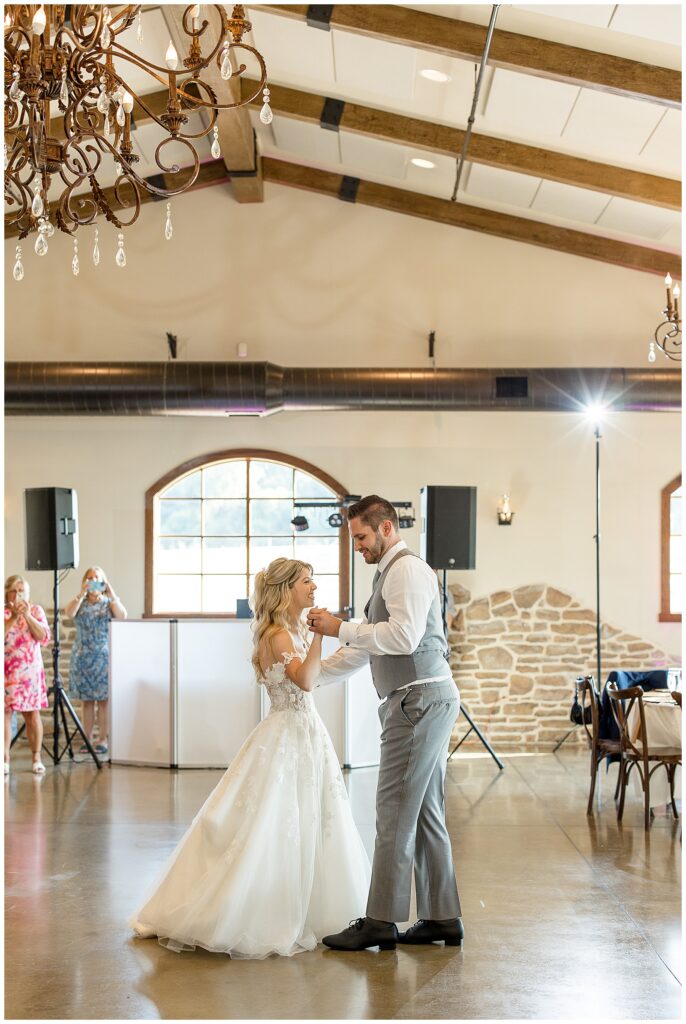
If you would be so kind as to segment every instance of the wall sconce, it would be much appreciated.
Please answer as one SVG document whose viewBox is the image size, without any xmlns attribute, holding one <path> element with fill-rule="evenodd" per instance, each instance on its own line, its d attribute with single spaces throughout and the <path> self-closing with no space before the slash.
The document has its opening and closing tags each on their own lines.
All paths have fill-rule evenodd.
<svg viewBox="0 0 686 1024">
<path fill-rule="evenodd" d="M 510 506 L 509 496 L 504 493 L 498 504 L 497 516 L 499 525 L 511 525 L 514 513 Z"/>
</svg>

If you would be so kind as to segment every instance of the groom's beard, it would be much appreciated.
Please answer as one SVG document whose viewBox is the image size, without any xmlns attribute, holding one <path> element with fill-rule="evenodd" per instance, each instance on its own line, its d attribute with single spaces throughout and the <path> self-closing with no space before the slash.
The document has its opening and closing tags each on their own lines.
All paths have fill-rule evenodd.
<svg viewBox="0 0 686 1024">
<path fill-rule="evenodd" d="M 369 557 L 364 560 L 371 564 L 378 564 L 384 555 L 384 543 L 383 538 L 379 535 L 372 546 L 367 549 Z"/>
</svg>

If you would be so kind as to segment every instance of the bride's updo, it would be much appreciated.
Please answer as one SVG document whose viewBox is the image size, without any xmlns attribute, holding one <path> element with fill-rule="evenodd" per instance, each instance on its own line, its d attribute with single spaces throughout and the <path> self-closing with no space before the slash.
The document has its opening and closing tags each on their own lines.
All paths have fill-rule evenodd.
<svg viewBox="0 0 686 1024">
<path fill-rule="evenodd" d="M 271 562 L 265 569 L 257 573 L 251 602 L 254 618 L 252 623 L 253 643 L 252 662 L 259 679 L 261 671 L 259 660 L 260 647 L 272 636 L 284 629 L 291 630 L 293 625 L 289 612 L 292 588 L 305 570 L 312 574 L 312 566 L 300 560 L 281 557 Z M 301 638 L 305 641 L 307 636 L 307 630 L 301 619 L 296 625 Z"/>
</svg>

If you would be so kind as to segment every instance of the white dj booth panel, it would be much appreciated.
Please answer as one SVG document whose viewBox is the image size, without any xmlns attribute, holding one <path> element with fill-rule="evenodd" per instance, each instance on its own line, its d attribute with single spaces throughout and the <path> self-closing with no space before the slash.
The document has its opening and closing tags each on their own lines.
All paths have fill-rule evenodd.
<svg viewBox="0 0 686 1024">
<path fill-rule="evenodd" d="M 112 714 L 110 749 L 112 762 L 181 767 L 226 767 L 257 723 L 269 712 L 269 701 L 264 687 L 255 682 L 251 659 L 251 636 L 249 620 L 113 620 L 111 626 L 111 670 L 110 687 Z M 314 699 L 343 767 L 359 767 L 378 764 L 380 731 L 377 699 L 368 665 L 349 678 L 314 689 Z M 323 638 L 324 658 L 339 648 L 337 639 Z"/>
<path fill-rule="evenodd" d="M 112 620 L 110 626 L 110 748 L 111 760 L 120 762 L 166 766 L 171 765 L 171 625 L 169 621 L 132 621 Z"/>
</svg>

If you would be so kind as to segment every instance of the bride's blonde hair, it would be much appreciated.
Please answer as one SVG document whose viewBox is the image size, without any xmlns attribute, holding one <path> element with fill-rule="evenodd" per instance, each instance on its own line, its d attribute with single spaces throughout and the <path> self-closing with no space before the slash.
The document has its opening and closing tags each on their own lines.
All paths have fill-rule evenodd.
<svg viewBox="0 0 686 1024">
<path fill-rule="evenodd" d="M 314 572 L 311 565 L 299 560 L 280 557 L 271 562 L 265 569 L 257 573 L 251 602 L 254 618 L 252 623 L 253 645 L 252 662 L 259 679 L 261 672 L 259 657 L 260 647 L 279 631 L 292 629 L 292 619 L 288 614 L 291 602 L 291 590 L 305 569 L 310 575 Z M 307 629 L 300 619 L 296 624 L 298 632 L 304 643 L 307 637 Z"/>
</svg>

